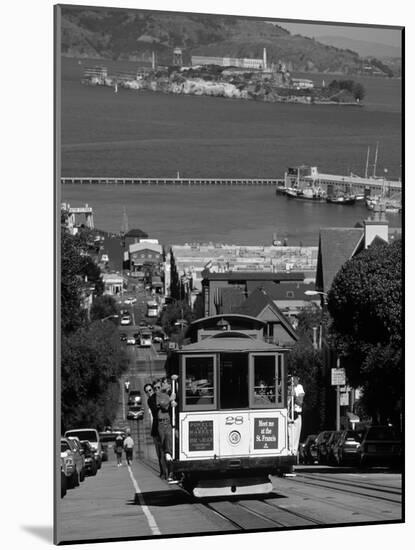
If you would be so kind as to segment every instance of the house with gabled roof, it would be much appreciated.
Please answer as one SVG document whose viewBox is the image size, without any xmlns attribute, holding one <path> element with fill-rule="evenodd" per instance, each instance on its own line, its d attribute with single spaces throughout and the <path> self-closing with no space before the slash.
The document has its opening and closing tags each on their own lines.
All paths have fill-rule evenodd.
<svg viewBox="0 0 415 550">
<path fill-rule="evenodd" d="M 297 333 L 289 321 L 275 303 L 272 298 L 264 289 L 259 287 L 251 293 L 247 299 L 238 307 L 231 312 L 233 313 L 245 315 L 259 319 L 261 321 L 265 322 L 264 335 L 266 341 L 272 343 L 284 346 L 292 346 L 298 339 Z M 231 313 L 225 311 L 222 313 Z"/>
<path fill-rule="evenodd" d="M 354 228 L 340 227 L 320 228 L 316 279 L 316 283 L 315 287 L 317 291 L 327 293 L 330 289 L 336 275 L 345 263 L 367 247 L 376 244 L 376 242 L 389 242 L 390 238 L 396 237 L 400 232 L 396 229 L 389 229 L 387 220 L 381 212 L 375 212 L 374 218 L 363 221 L 363 224 L 358 223 Z"/>
<path fill-rule="evenodd" d="M 292 282 L 300 282 L 304 281 L 305 277 L 303 272 L 286 271 L 271 272 L 259 271 L 252 272 L 246 271 L 211 272 L 207 269 L 202 272 L 203 279 L 202 286 L 205 316 L 214 315 L 218 313 L 225 300 L 229 299 L 233 295 L 232 302 L 240 302 L 252 293 L 255 289 L 268 281 L 283 285 Z"/>
</svg>

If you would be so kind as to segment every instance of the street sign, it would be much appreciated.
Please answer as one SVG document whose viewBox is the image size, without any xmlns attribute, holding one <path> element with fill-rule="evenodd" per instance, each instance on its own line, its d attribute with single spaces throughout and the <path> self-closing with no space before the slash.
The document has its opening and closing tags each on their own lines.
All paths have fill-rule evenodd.
<svg viewBox="0 0 415 550">
<path fill-rule="evenodd" d="M 346 381 L 345 369 L 343 368 L 332 368 L 331 371 L 331 385 L 337 386 L 341 386 L 345 385 Z"/>
<path fill-rule="evenodd" d="M 348 406 L 349 404 L 349 393 L 340 393 L 340 406 Z"/>
</svg>

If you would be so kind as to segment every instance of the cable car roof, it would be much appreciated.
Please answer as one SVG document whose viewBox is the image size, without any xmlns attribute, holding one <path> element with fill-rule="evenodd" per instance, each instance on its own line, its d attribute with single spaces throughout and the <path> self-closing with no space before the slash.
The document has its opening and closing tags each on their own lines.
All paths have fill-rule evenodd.
<svg viewBox="0 0 415 550">
<path fill-rule="evenodd" d="M 226 329 L 231 331 L 250 330 L 263 330 L 266 323 L 258 318 L 247 315 L 239 314 L 220 314 L 218 315 L 201 318 L 192 322 L 187 329 L 186 334 L 186 338 L 190 338 L 193 342 L 197 340 L 197 332 L 202 329 L 205 330 L 215 330 L 219 331 L 222 330 L 221 324 L 229 326 Z"/>
<path fill-rule="evenodd" d="M 232 314 L 221 314 L 200 318 L 192 322 L 189 328 L 194 326 L 203 325 L 217 325 L 218 322 L 222 320 L 227 321 L 232 325 L 232 322 L 237 323 L 238 321 L 247 323 L 248 324 L 252 324 L 252 328 L 262 328 L 265 322 L 255 317 L 250 316 L 241 314 Z"/>
<path fill-rule="evenodd" d="M 260 339 L 231 336 L 224 337 L 212 337 L 204 339 L 200 341 L 183 346 L 177 353 L 202 352 L 280 352 L 287 349 L 273 344 L 269 344 Z"/>
</svg>

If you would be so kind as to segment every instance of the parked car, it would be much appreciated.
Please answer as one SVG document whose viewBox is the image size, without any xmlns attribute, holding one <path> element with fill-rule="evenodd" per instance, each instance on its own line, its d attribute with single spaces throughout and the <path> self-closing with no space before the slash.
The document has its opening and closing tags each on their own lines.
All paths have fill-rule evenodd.
<svg viewBox="0 0 415 550">
<path fill-rule="evenodd" d="M 361 439 L 361 432 L 353 430 L 344 430 L 333 448 L 333 454 L 335 462 L 338 466 L 356 465 L 360 459 L 358 453 L 358 448 L 360 447 Z"/>
<path fill-rule="evenodd" d="M 131 304 L 131 305 L 137 302 L 137 299 L 134 297 L 130 297 L 124 300 L 125 305 L 126 304 Z"/>
<path fill-rule="evenodd" d="M 79 477 L 81 482 L 84 481 L 85 475 L 85 459 L 83 449 L 81 445 L 80 441 L 78 437 L 70 436 L 67 439 L 69 440 L 72 450 L 75 455 L 75 463 L 80 464 Z"/>
<path fill-rule="evenodd" d="M 141 405 L 141 394 L 139 390 L 130 390 L 128 398 L 128 406 Z"/>
<path fill-rule="evenodd" d="M 147 327 L 147 322 L 143 320 L 142 319 L 139 323 L 139 327 Z"/>
<path fill-rule="evenodd" d="M 86 475 L 91 476 L 95 476 L 97 473 L 98 467 L 97 469 L 97 464 L 94 450 L 89 441 L 80 441 L 84 451 L 85 463 Z"/>
<path fill-rule="evenodd" d="M 137 420 L 142 419 L 144 415 L 144 411 L 140 405 L 132 405 L 131 407 L 130 405 L 127 415 L 127 419 L 132 420 Z"/>
<path fill-rule="evenodd" d="M 101 467 L 102 457 L 102 448 L 98 432 L 96 429 L 90 428 L 84 428 L 78 429 L 69 430 L 65 432 L 65 437 L 72 436 L 77 436 L 80 441 L 89 441 L 94 450 L 96 460 L 98 469 L 102 468 Z"/>
<path fill-rule="evenodd" d="M 124 439 L 126 433 L 122 431 L 115 431 L 109 430 L 111 431 L 100 432 L 100 437 L 102 448 L 102 460 L 107 461 L 109 457 L 109 453 L 112 451 L 116 437 L 121 434 Z"/>
<path fill-rule="evenodd" d="M 121 322 L 120 320 L 121 325 L 130 325 L 131 323 L 131 316 L 128 314 L 124 314 L 121 318 Z"/>
<path fill-rule="evenodd" d="M 61 498 L 62 498 L 66 495 L 68 482 L 67 481 L 67 476 L 65 472 L 65 464 L 64 459 L 61 455 Z"/>
<path fill-rule="evenodd" d="M 316 446 L 317 460 L 319 464 L 327 464 L 328 451 L 327 447 L 327 443 L 330 437 L 334 430 L 329 430 L 331 431 L 326 430 L 319 433 L 317 436 L 315 443 Z"/>
<path fill-rule="evenodd" d="M 402 457 L 402 449 L 401 436 L 391 426 L 372 426 L 365 429 L 362 433 L 361 441 L 360 445 L 357 449 L 357 456 L 360 466 L 376 465 L 393 467 L 401 465 Z"/>
<path fill-rule="evenodd" d="M 332 432 L 326 444 L 327 454 L 327 464 L 335 465 L 337 463 L 336 462 L 333 451 L 335 445 L 339 439 L 342 433 L 342 431 L 335 431 L 333 432 Z"/>
<path fill-rule="evenodd" d="M 299 461 L 303 464 L 314 464 L 317 459 L 317 452 L 315 444 L 316 437 L 315 433 L 310 435 L 308 435 L 306 439 L 299 449 L 300 451 Z"/>
<path fill-rule="evenodd" d="M 76 456 L 71 446 L 70 441 L 65 437 L 61 437 L 61 457 L 64 461 L 65 468 L 65 472 L 67 476 L 67 488 L 71 489 L 80 485 L 80 472 L 82 468 L 82 464 L 81 459 L 79 454 Z"/>
<path fill-rule="evenodd" d="M 134 345 L 136 344 L 136 340 L 134 336 L 128 336 L 126 341 L 127 345 Z"/>
</svg>

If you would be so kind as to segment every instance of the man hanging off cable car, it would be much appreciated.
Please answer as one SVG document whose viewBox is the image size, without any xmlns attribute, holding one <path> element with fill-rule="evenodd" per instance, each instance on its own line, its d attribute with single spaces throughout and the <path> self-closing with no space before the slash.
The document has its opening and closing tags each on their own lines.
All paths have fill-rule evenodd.
<svg viewBox="0 0 415 550">
<path fill-rule="evenodd" d="M 302 409 L 305 393 L 302 384 L 299 383 L 299 376 L 293 376 L 291 380 L 291 385 L 290 390 L 291 398 L 289 402 L 290 409 L 289 412 L 292 422 L 289 432 L 289 437 L 290 441 L 289 445 L 294 454 L 297 455 L 301 432 L 302 424 Z"/>
</svg>

